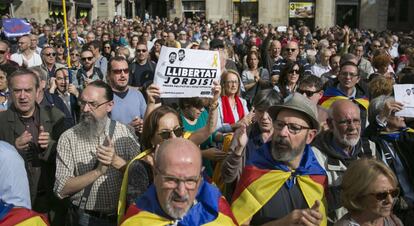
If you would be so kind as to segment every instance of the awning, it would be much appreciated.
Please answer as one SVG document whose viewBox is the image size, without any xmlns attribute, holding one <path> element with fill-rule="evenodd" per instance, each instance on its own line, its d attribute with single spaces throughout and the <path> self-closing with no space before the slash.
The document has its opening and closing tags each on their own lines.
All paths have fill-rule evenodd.
<svg viewBox="0 0 414 226">
<path fill-rule="evenodd" d="M 58 0 L 48 0 L 48 2 L 54 5 L 58 6 L 62 6 L 62 1 Z M 71 7 L 73 5 L 70 1 L 66 0 L 66 5 L 67 7 Z"/>
<path fill-rule="evenodd" d="M 93 8 L 93 5 L 91 3 L 87 3 L 75 2 L 76 6 L 79 8 L 84 8 L 88 9 Z"/>
</svg>

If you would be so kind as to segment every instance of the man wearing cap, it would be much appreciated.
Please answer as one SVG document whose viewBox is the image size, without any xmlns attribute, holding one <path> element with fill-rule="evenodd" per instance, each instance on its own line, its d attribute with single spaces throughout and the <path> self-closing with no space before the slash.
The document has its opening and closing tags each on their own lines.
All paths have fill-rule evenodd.
<svg viewBox="0 0 414 226">
<path fill-rule="evenodd" d="M 239 224 L 265 225 L 291 225 L 295 224 L 318 225 L 326 225 L 325 202 L 325 192 L 326 175 L 325 171 L 318 163 L 309 144 L 311 143 L 319 130 L 319 125 L 316 106 L 301 94 L 295 93 L 285 104 L 271 106 L 268 111 L 273 121 L 274 132 L 271 141 L 266 143 L 248 157 L 240 180 L 233 195 L 232 210 Z M 247 137 L 239 139 L 235 149 L 243 149 L 247 141 Z"/>
<path fill-rule="evenodd" d="M 331 107 L 327 121 L 330 130 L 325 131 L 318 135 L 312 143 L 312 148 L 319 163 L 326 171 L 328 180 L 328 191 L 327 200 L 329 208 L 328 211 L 328 217 L 330 222 L 334 222 L 342 217 L 346 212 L 339 201 L 340 199 L 340 187 L 342 180 L 342 176 L 350 163 L 354 160 L 364 157 L 372 157 L 376 156 L 376 149 L 374 143 L 365 138 L 361 138 L 361 120 L 359 107 L 354 103 L 349 100 L 337 100 Z"/>
</svg>

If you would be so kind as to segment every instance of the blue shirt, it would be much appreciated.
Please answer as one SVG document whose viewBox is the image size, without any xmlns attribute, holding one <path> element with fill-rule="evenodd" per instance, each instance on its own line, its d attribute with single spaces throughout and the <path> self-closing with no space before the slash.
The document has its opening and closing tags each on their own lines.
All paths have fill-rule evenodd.
<svg viewBox="0 0 414 226">
<path fill-rule="evenodd" d="M 12 204 L 15 206 L 20 207 L 31 209 L 31 205 L 29 187 L 28 179 L 24 161 L 14 147 L 8 143 L 4 141 L 0 141 L 0 199 L 7 203 Z"/>
</svg>

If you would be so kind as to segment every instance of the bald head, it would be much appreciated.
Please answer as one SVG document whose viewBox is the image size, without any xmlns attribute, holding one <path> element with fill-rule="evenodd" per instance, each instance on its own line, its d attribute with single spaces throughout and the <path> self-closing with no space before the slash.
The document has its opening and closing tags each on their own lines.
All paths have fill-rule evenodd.
<svg viewBox="0 0 414 226">
<path fill-rule="evenodd" d="M 358 113 L 359 116 L 360 111 L 359 107 L 356 104 L 349 100 L 338 100 L 334 102 L 331 107 L 331 118 L 336 115 L 349 111 L 354 111 Z"/>
<path fill-rule="evenodd" d="M 198 146 L 191 141 L 186 139 L 180 138 L 170 139 L 165 141 L 161 143 L 155 156 L 155 166 L 160 169 L 164 169 L 167 165 L 171 167 L 171 163 L 184 164 L 188 164 L 196 166 L 201 170 L 201 152 Z"/>
</svg>

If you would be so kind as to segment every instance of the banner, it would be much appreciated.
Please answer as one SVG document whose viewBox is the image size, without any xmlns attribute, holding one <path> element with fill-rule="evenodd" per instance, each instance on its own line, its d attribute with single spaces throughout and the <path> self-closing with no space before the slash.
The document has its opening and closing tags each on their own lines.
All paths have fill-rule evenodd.
<svg viewBox="0 0 414 226">
<path fill-rule="evenodd" d="M 314 16 L 314 10 L 315 4 L 312 2 L 293 2 L 289 3 L 289 18 L 313 18 Z"/>
<path fill-rule="evenodd" d="M 31 25 L 26 20 L 18 18 L 12 18 L 8 19 L 2 19 L 3 29 L 4 27 L 4 32 L 5 36 L 9 38 L 22 36 L 28 34 L 30 34 L 31 30 Z"/>
<path fill-rule="evenodd" d="M 199 97 L 212 97 L 211 91 L 213 80 L 219 80 L 221 73 L 219 52 L 217 51 L 197 50 L 172 48 L 163 46 L 160 55 L 155 72 L 154 79 L 154 83 L 160 87 L 161 91 L 161 98 L 167 98 L 174 97 L 178 98 Z"/>
</svg>

